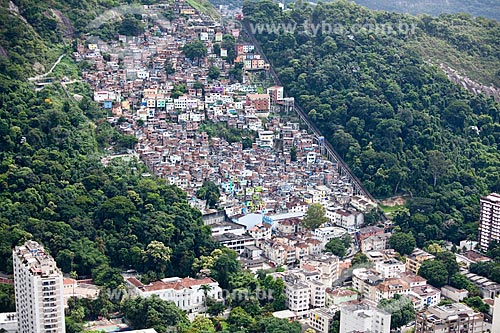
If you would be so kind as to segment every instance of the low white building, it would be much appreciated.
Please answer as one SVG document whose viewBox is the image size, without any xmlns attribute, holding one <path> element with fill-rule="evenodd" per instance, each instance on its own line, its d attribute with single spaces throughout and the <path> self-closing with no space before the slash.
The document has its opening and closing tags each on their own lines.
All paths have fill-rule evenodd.
<svg viewBox="0 0 500 333">
<path fill-rule="evenodd" d="M 369 332 L 390 333 L 391 314 L 379 309 L 373 304 L 367 302 L 357 303 L 351 302 L 353 303 L 345 303 L 341 306 L 340 327 L 340 333 L 359 332 Z"/>
<path fill-rule="evenodd" d="M 381 261 L 375 263 L 375 270 L 381 273 L 382 277 L 385 278 L 392 278 L 399 277 L 401 273 L 405 272 L 406 268 L 406 267 L 405 263 L 403 263 L 396 259 L 391 259 L 387 260 Z"/>
<path fill-rule="evenodd" d="M 222 290 L 217 282 L 209 278 L 200 279 L 172 277 L 153 282 L 147 285 L 142 284 L 138 279 L 132 277 L 126 279 L 131 295 L 147 298 L 156 295 L 161 299 L 166 301 L 170 301 L 174 303 L 181 309 L 185 311 L 189 314 L 195 313 L 205 312 L 205 291 L 209 297 L 217 301 L 223 301 Z M 204 289 L 204 285 L 211 287 L 206 291 Z"/>
<path fill-rule="evenodd" d="M 339 288 L 335 289 L 327 288 L 326 291 L 326 306 L 329 307 L 335 307 L 343 303 L 354 301 L 358 299 L 358 293 L 355 291 L 348 289 L 343 288 Z"/>
<path fill-rule="evenodd" d="M 227 221 L 223 221 L 221 222 L 217 222 L 210 225 L 212 236 L 212 237 L 222 235 L 226 233 L 230 233 L 232 234 L 242 236 L 245 232 L 245 226 L 237 224 L 237 223 Z"/>
<path fill-rule="evenodd" d="M 436 306 L 440 303 L 441 297 L 441 291 L 438 289 L 429 285 L 421 286 L 412 288 L 407 296 L 413 299 L 414 306 L 416 311 L 420 311 L 427 307 L 432 306 Z"/>
<path fill-rule="evenodd" d="M 338 227 L 322 227 L 324 228 L 319 228 L 315 229 L 313 233 L 315 238 L 325 243 L 326 243 L 335 238 L 339 238 L 348 233 L 345 229 Z"/>
<path fill-rule="evenodd" d="M 225 232 L 227 233 L 220 234 L 213 237 L 214 240 L 218 242 L 222 245 L 241 254 L 246 246 L 255 245 L 255 239 L 248 235 L 247 234 L 237 235 L 233 233 Z"/>
<path fill-rule="evenodd" d="M 462 289 L 458 289 L 447 285 L 441 288 L 441 292 L 442 296 L 447 298 L 455 302 L 461 302 L 464 298 L 468 297 L 468 290 Z"/>
</svg>

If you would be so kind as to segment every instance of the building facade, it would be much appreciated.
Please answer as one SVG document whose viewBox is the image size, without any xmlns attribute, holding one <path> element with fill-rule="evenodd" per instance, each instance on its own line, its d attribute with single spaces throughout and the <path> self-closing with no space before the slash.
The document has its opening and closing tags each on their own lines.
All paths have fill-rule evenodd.
<svg viewBox="0 0 500 333">
<path fill-rule="evenodd" d="M 456 332 L 481 333 L 485 329 L 484 324 L 484 315 L 475 311 L 464 304 L 460 303 L 454 303 L 449 305 L 430 307 L 425 311 L 417 314 L 416 319 L 415 333 L 439 333 Z"/>
<path fill-rule="evenodd" d="M 386 312 L 367 302 L 351 302 L 349 303 L 344 303 L 341 307 L 340 314 L 341 312 L 340 321 L 340 333 L 359 332 L 382 333 L 390 333 L 391 314 Z"/>
<path fill-rule="evenodd" d="M 42 245 L 34 241 L 28 241 L 22 246 L 16 247 L 13 252 L 14 285 L 15 289 L 16 311 L 18 323 L 18 331 L 25 333 L 65 333 L 64 301 L 63 290 L 63 277 L 61 271 L 57 268 L 55 260 L 49 255 L 45 251 Z"/>
<path fill-rule="evenodd" d="M 424 251 L 420 249 L 416 248 L 411 255 L 407 256 L 406 259 L 406 270 L 415 274 L 418 274 L 418 271 L 423 262 L 427 260 L 431 260 L 435 258 L 435 256 Z"/>
<path fill-rule="evenodd" d="M 327 308 L 319 308 L 311 310 L 310 317 L 308 323 L 316 332 L 323 333 L 329 333 L 331 328 L 332 328 L 335 315 L 335 311 L 331 309 Z"/>
<path fill-rule="evenodd" d="M 296 317 L 301 318 L 307 317 L 309 314 L 309 307 L 311 295 L 310 286 L 306 282 L 300 281 L 285 281 L 286 307 L 290 310 L 295 313 Z"/>
<path fill-rule="evenodd" d="M 479 247 L 483 250 L 487 250 L 489 245 L 491 241 L 500 241 L 500 194 L 495 193 L 491 193 L 490 195 L 483 197 L 480 201 L 480 215 L 478 239 Z"/>
<path fill-rule="evenodd" d="M 175 277 L 167 278 L 145 285 L 135 278 L 131 277 L 126 280 L 129 289 L 132 296 L 149 297 L 156 295 L 162 300 L 174 302 L 176 306 L 185 311 L 189 314 L 194 313 L 200 313 L 205 311 L 205 295 L 217 301 L 223 301 L 223 293 L 218 283 L 210 278 L 195 279 L 187 277 L 183 278 Z"/>
<path fill-rule="evenodd" d="M 375 263 L 375 267 L 376 271 L 380 272 L 383 278 L 392 278 L 399 277 L 401 273 L 405 272 L 406 268 L 405 263 L 403 263 L 396 259 L 391 258 L 391 259 L 386 260 L 378 262 Z"/>
</svg>

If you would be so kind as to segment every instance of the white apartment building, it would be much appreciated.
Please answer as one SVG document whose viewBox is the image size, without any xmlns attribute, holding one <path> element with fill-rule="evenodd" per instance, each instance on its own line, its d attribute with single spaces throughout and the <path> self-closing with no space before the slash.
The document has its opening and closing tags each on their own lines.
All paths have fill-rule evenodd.
<svg viewBox="0 0 500 333">
<path fill-rule="evenodd" d="M 364 223 L 364 216 L 361 212 L 357 211 L 348 211 L 343 209 L 327 208 L 325 216 L 329 218 L 331 223 L 349 230 L 353 230 L 361 227 Z"/>
<path fill-rule="evenodd" d="M 255 239 L 271 239 L 272 231 L 272 227 L 270 224 L 264 223 L 260 223 L 249 229 L 246 231 Z"/>
<path fill-rule="evenodd" d="M 427 307 L 432 306 L 436 306 L 440 303 L 441 297 L 441 290 L 436 288 L 429 285 L 424 286 L 416 287 L 411 289 L 407 296 L 413 299 L 414 306 L 416 311 L 420 311 Z"/>
<path fill-rule="evenodd" d="M 324 253 L 324 254 L 312 256 L 305 256 L 300 262 L 300 268 L 307 268 L 306 266 L 312 267 L 320 272 L 321 281 L 326 287 L 331 287 L 334 281 L 338 280 L 338 272 L 339 258 L 332 254 Z"/>
<path fill-rule="evenodd" d="M 210 278 L 194 279 L 189 277 L 183 278 L 176 277 L 168 278 L 153 282 L 147 285 L 143 285 L 138 279 L 131 277 L 126 280 L 130 293 L 134 296 L 148 297 L 156 295 L 161 299 L 166 301 L 170 301 L 176 304 L 176 306 L 190 314 L 204 312 L 205 310 L 205 291 L 203 285 L 210 286 L 207 292 L 207 296 L 217 301 L 223 301 L 222 290 L 217 282 Z"/>
<path fill-rule="evenodd" d="M 318 228 L 313 231 L 313 234 L 315 238 L 325 243 L 327 243 L 331 240 L 335 238 L 339 238 L 342 237 L 348 233 L 345 229 L 338 227 L 321 227 L 323 228 Z"/>
<path fill-rule="evenodd" d="M 213 236 L 214 240 L 218 242 L 222 245 L 241 254 L 246 246 L 255 245 L 255 239 L 250 236 L 246 234 L 239 235 L 229 232 L 224 233 Z"/>
<path fill-rule="evenodd" d="M 500 241 L 500 194 L 495 193 L 491 193 L 491 194 L 480 199 L 480 210 L 479 233 L 478 241 L 479 245 L 482 250 L 487 250 L 489 245 L 492 240 Z"/>
<path fill-rule="evenodd" d="M 312 309 L 310 315 L 308 323 L 316 332 L 323 333 L 328 333 L 332 327 L 335 313 L 332 309 L 326 308 L 318 308 L 316 309 Z"/>
<path fill-rule="evenodd" d="M 298 318 L 306 318 L 309 314 L 309 307 L 311 295 L 310 287 L 308 283 L 301 281 L 285 281 L 286 307 L 290 310 L 295 313 Z"/>
<path fill-rule="evenodd" d="M 57 268 L 55 260 L 45 252 L 44 248 L 38 243 L 34 241 L 28 241 L 22 246 L 15 247 L 13 254 L 14 284 L 15 289 L 16 311 L 18 323 L 18 331 L 24 333 L 65 333 L 64 303 L 63 286 L 63 277 L 61 271 Z"/>
<path fill-rule="evenodd" d="M 381 261 L 375 263 L 375 270 L 381 273 L 382 277 L 385 278 L 392 278 L 399 277 L 401 272 L 402 273 L 406 271 L 406 267 L 405 263 L 403 263 L 396 259 L 391 259 L 387 260 Z"/>
<path fill-rule="evenodd" d="M 199 101 L 196 99 L 192 99 L 188 98 L 185 96 L 181 96 L 178 98 L 173 100 L 175 109 L 185 110 L 189 108 L 190 109 L 197 109 Z"/>
<path fill-rule="evenodd" d="M 322 283 L 318 281 L 314 280 L 308 282 L 308 283 L 310 287 L 310 292 L 311 298 L 310 303 L 312 307 L 323 307 L 325 306 L 326 298 L 326 286 Z"/>
<path fill-rule="evenodd" d="M 492 332 L 500 332 L 500 295 L 495 298 L 494 307 L 492 318 Z"/>
<path fill-rule="evenodd" d="M 341 306 L 340 327 L 340 333 L 360 332 L 379 333 L 389 333 L 390 331 L 391 314 L 380 309 L 368 302 L 357 303 L 351 302 L 353 303 L 345 303 Z"/>
<path fill-rule="evenodd" d="M 353 269 L 352 276 L 352 284 L 353 288 L 360 292 L 362 296 L 368 299 L 375 300 L 376 298 L 376 287 L 385 280 L 381 277 L 379 272 L 372 270 L 364 268 Z"/>
</svg>

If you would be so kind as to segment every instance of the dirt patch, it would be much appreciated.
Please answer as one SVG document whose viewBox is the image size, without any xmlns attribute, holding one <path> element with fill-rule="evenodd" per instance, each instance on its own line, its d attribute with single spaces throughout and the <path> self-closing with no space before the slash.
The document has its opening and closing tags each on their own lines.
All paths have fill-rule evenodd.
<svg viewBox="0 0 500 333">
<path fill-rule="evenodd" d="M 3 57 L 8 57 L 8 54 L 6 50 L 0 45 L 0 56 Z"/>
<path fill-rule="evenodd" d="M 45 68 L 41 63 L 37 62 L 36 61 L 33 65 L 33 67 L 35 71 L 35 72 L 40 73 L 38 72 L 42 72 L 46 69 Z"/>
<path fill-rule="evenodd" d="M 402 196 L 397 196 L 389 198 L 380 201 L 380 202 L 383 206 L 392 207 L 397 206 L 401 206 L 405 205 L 406 201 L 407 198 Z"/>
</svg>

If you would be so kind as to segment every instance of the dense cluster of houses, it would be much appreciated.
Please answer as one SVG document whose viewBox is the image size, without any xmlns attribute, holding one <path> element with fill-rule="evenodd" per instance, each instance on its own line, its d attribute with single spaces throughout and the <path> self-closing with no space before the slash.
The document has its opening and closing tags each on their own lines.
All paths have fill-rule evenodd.
<svg viewBox="0 0 500 333">
<path fill-rule="evenodd" d="M 225 34 L 239 36 L 238 30 L 224 31 L 221 25 L 195 11 L 187 13 L 183 1 L 147 6 L 148 11 L 168 9 L 178 14 L 169 21 L 161 21 L 148 28 L 141 37 L 119 36 L 117 41 L 106 42 L 99 40 L 78 44 L 75 58 L 89 62 L 91 68 L 83 73 L 84 79 L 94 87 L 94 100 L 110 111 L 110 121 L 115 122 L 123 133 L 135 135 L 139 141 L 136 151 L 143 161 L 158 175 L 186 191 L 192 198 L 191 204 L 204 211 L 206 207 L 206 200 L 196 198 L 196 193 L 205 181 L 211 181 L 220 186 L 222 194 L 219 205 L 230 216 L 260 211 L 271 213 L 294 211 L 312 203 L 320 203 L 324 205 L 331 220 L 347 228 L 355 228 L 363 224 L 361 211 L 374 207 L 374 203 L 365 198 L 354 199 L 353 188 L 347 176 L 339 174 L 336 164 L 323 158 L 322 143 L 294 122 L 281 121 L 279 117 L 269 117 L 273 111 L 284 110 L 290 103 L 281 86 L 257 87 L 244 74 L 242 83 L 231 78 L 229 72 L 232 66 L 225 61 L 226 49 L 219 49 Z M 242 142 L 230 142 L 216 135 L 209 136 L 203 129 L 206 122 L 222 124 L 226 127 L 253 133 L 252 145 L 243 147 Z M 242 42 L 235 45 L 236 61 L 244 63 L 243 69 L 264 71 L 268 68 L 252 44 Z M 187 59 L 181 48 L 196 40 L 202 41 L 207 50 L 207 56 L 196 60 Z M 214 79 L 209 77 L 209 67 L 218 67 L 221 76 Z M 363 207 L 344 209 L 351 201 L 360 203 Z"/>
<path fill-rule="evenodd" d="M 402 263 L 388 247 L 390 234 L 383 228 L 364 225 L 364 213 L 377 204 L 356 194 L 348 176 L 339 173 L 337 165 L 323 157 L 322 141 L 301 128 L 300 123 L 277 117 L 277 111 L 289 111 L 294 99 L 286 98 L 282 86 L 258 87 L 250 79 L 255 71 L 265 71 L 270 68 L 250 43 L 238 41 L 235 47 L 235 62 L 243 64 L 242 82 L 236 82 L 229 72 L 234 68 L 226 60 L 228 50 L 220 47 L 226 33 L 239 38 L 239 29 L 224 30 L 223 26 L 188 6 L 180 0 L 169 3 L 146 6 L 146 11 L 168 10 L 175 14 L 170 20 L 162 20 L 148 26 L 143 36 L 132 38 L 120 35 L 117 41 L 105 42 L 98 40 L 78 44 L 74 57 L 91 65 L 83 74 L 84 78 L 94 89 L 94 100 L 109 111 L 109 121 L 117 125 L 123 133 L 137 136 L 138 144 L 135 151 L 154 173 L 187 192 L 191 205 L 202 210 L 205 224 L 211 227 L 213 239 L 238 252 L 243 267 L 255 271 L 283 266 L 284 271 L 272 274 L 284 281 L 287 310 L 275 313 L 276 318 L 303 319 L 318 332 L 329 332 L 336 311 L 340 310 L 347 317 L 360 328 L 379 324 L 381 332 L 387 332 L 391 316 L 373 306 L 378 302 L 402 294 L 410 298 L 417 311 L 438 305 L 442 295 L 459 302 L 468 293 L 448 286 L 440 290 L 428 285 L 426 280 L 416 275 L 421 263 L 434 257 L 418 249 Z M 132 276 L 126 280 L 132 294 L 147 297 L 153 295 L 171 301 L 192 315 L 205 310 L 207 295 L 218 301 L 224 301 L 224 294 L 217 282 L 209 278 L 168 278 L 145 285 Z M 369 258 L 370 266 L 351 267 L 350 260 L 324 253 L 327 242 L 350 234 L 361 251 Z M 322 204 L 329 222 L 314 231 L 302 230 L 301 221 L 311 204 Z M 206 198 L 197 198 L 196 194 L 206 181 L 214 182 L 220 189 L 219 211 L 208 210 Z M 251 144 L 225 139 L 223 135 L 209 134 L 207 128 L 215 125 L 251 136 Z M 207 49 L 207 56 L 188 60 L 182 50 L 183 46 L 197 40 L 201 41 Z M 209 67 L 217 67 L 221 73 L 218 78 L 209 77 Z M 346 273 L 352 280 L 352 288 L 343 287 Z M 485 293 L 493 288 L 490 284 L 484 284 Z M 487 282 L 477 278 L 478 284 Z"/>
</svg>

